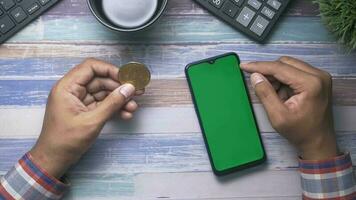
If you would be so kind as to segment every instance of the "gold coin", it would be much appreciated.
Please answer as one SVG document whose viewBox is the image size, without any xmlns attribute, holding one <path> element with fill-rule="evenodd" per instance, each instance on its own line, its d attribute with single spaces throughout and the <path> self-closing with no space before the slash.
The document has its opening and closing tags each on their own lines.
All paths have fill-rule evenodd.
<svg viewBox="0 0 356 200">
<path fill-rule="evenodd" d="M 131 62 L 129 63 L 124 65 L 120 68 L 119 73 L 119 80 L 121 84 L 131 83 L 136 89 L 137 90 L 141 90 L 145 88 L 149 83 L 151 79 L 151 74 L 148 68 L 144 64 L 135 62 Z"/>
</svg>

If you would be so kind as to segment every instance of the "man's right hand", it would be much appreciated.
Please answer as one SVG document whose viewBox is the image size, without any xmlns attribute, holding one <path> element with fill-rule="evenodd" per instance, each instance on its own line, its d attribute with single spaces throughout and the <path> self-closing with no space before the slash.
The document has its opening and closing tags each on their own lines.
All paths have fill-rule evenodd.
<svg viewBox="0 0 356 200">
<path fill-rule="evenodd" d="M 338 150 L 336 142 L 333 124 L 332 109 L 332 78 L 328 73 L 313 67 L 305 62 L 289 57 L 283 57 L 278 60 L 273 62 L 254 62 L 240 65 L 242 69 L 247 72 L 252 73 L 251 78 L 251 82 L 268 115 L 270 121 L 274 129 L 286 138 L 300 150 L 302 159 L 313 160 L 319 160 L 334 157 L 338 155 Z"/>
</svg>

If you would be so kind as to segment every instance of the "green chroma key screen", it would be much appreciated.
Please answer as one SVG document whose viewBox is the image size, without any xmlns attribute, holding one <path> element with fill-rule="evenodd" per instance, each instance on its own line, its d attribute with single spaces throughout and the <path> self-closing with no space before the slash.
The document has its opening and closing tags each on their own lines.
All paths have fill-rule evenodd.
<svg viewBox="0 0 356 200">
<path fill-rule="evenodd" d="M 244 81 L 244 78 L 239 66 L 240 62 L 238 57 L 234 52 L 191 64 L 186 67 L 186 73 L 193 96 L 196 109 L 207 147 L 214 172 L 218 175 L 224 174 L 238 169 L 257 164 L 265 160 L 265 154 L 256 122 Z"/>
</svg>

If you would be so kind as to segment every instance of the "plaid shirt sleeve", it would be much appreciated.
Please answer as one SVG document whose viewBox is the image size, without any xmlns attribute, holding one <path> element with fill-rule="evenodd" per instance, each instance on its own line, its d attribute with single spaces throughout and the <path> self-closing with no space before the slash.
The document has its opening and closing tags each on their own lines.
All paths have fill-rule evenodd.
<svg viewBox="0 0 356 200">
<path fill-rule="evenodd" d="M 351 159 L 350 154 L 345 154 L 331 159 L 319 161 L 311 161 L 299 159 L 299 163 L 301 175 L 301 180 L 303 191 L 303 200 L 320 200 L 318 199 L 326 200 L 356 200 L 356 181 Z"/>
<path fill-rule="evenodd" d="M 65 184 L 51 176 L 33 162 L 31 155 L 28 153 L 24 155 L 8 173 L 0 179 L 0 200 L 11 200 L 15 199 L 34 200 L 49 200 L 60 199 L 68 188 L 69 184 Z"/>
</svg>

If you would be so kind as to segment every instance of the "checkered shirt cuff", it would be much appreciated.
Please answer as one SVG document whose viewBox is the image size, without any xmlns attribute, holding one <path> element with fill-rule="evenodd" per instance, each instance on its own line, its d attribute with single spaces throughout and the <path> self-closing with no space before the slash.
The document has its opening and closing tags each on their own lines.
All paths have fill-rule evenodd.
<svg viewBox="0 0 356 200">
<path fill-rule="evenodd" d="M 303 199 L 308 200 L 320 199 L 327 200 L 356 200 L 356 182 L 355 175 L 353 169 L 351 158 L 349 153 L 343 155 L 330 159 L 317 161 L 309 160 L 305 160 L 299 159 L 299 167 L 301 174 L 301 180 L 303 192 Z"/>
<path fill-rule="evenodd" d="M 62 182 L 51 176 L 33 162 L 31 155 L 27 152 L 18 162 L 7 174 L 0 179 L 0 200 L 27 199 L 38 199 L 49 200 L 60 199 L 66 191 L 70 185 Z"/>
</svg>

